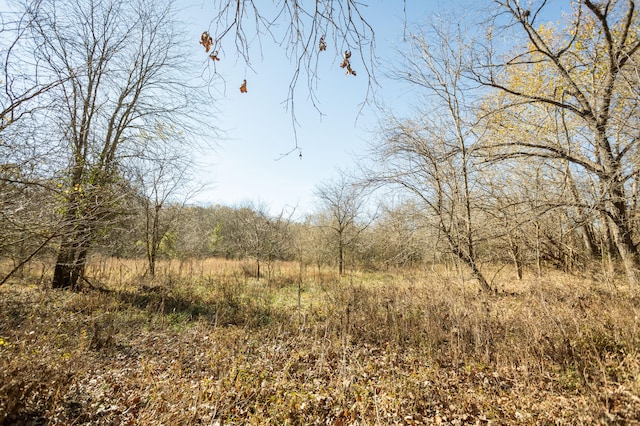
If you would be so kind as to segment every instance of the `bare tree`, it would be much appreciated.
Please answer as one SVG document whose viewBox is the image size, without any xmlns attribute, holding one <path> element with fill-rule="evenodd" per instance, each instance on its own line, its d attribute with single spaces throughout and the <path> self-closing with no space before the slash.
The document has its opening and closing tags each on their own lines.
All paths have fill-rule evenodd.
<svg viewBox="0 0 640 426">
<path fill-rule="evenodd" d="M 226 251 L 227 255 L 232 257 L 252 259 L 255 263 L 255 269 L 251 274 L 255 273 L 256 278 L 261 278 L 264 272 L 262 267 L 266 264 L 267 270 L 267 279 L 270 280 L 272 276 L 272 267 L 275 261 L 288 258 L 291 247 L 291 239 L 289 233 L 289 225 L 292 217 L 282 210 L 278 215 L 272 216 L 268 211 L 266 205 L 262 204 L 256 206 L 252 203 L 247 203 L 242 207 L 231 209 L 226 209 L 226 213 L 220 223 L 220 230 L 218 234 L 220 249 Z"/>
<path fill-rule="evenodd" d="M 14 4 L 13 8 L 8 2 L 4 7 L 0 21 L 0 83 L 2 87 L 0 94 L 0 136 L 5 129 L 46 106 L 42 99 L 43 95 L 64 82 L 64 80 L 46 73 L 39 72 L 41 67 L 33 50 L 22 48 L 26 44 L 33 44 L 32 17 L 29 12 Z M 40 2 L 35 2 L 31 7 L 38 8 Z"/>
<path fill-rule="evenodd" d="M 469 99 L 473 98 L 474 93 L 465 76 L 468 67 L 469 45 L 461 28 L 446 22 L 456 22 L 443 19 L 441 23 L 432 25 L 429 33 L 413 35 L 408 50 L 404 52 L 401 68 L 395 70 L 396 77 L 421 90 L 425 97 L 424 115 L 416 119 L 399 119 L 390 115 L 382 139 L 372 150 L 374 166 L 368 173 L 370 182 L 398 186 L 407 190 L 428 209 L 424 212 L 435 217 L 438 230 L 446 240 L 452 253 L 470 269 L 473 275 L 485 290 L 493 290 L 480 270 L 477 253 L 477 241 L 480 228 L 474 218 L 474 199 L 478 196 L 472 189 L 472 181 L 475 170 L 471 152 L 479 137 L 475 117 L 475 112 Z"/>
<path fill-rule="evenodd" d="M 61 206 L 64 229 L 54 272 L 53 288 L 77 288 L 84 273 L 85 261 L 96 236 L 120 211 L 118 204 L 130 187 L 124 178 L 123 159 L 136 152 L 140 134 L 153 131 L 158 122 L 179 125 L 181 119 L 197 101 L 182 65 L 179 35 L 176 30 L 173 9 L 168 1 L 83 0 L 79 1 L 54 0 L 46 2 L 27 2 L 26 7 L 33 31 L 32 38 L 38 41 L 37 51 L 38 59 L 54 80 L 64 82 L 51 92 L 52 105 L 42 123 L 49 133 L 49 137 L 58 142 L 55 164 L 60 165 L 60 160 L 67 161 L 62 182 L 64 199 Z"/>
<path fill-rule="evenodd" d="M 364 250 L 359 260 L 369 267 L 373 269 L 395 267 L 415 267 L 425 262 L 429 246 L 429 235 L 425 231 L 430 228 L 424 223 L 424 215 L 417 204 L 408 200 L 391 205 L 383 205 L 378 217 L 363 237 L 364 241 Z"/>
<path fill-rule="evenodd" d="M 35 115 L 50 106 L 47 94 L 65 81 L 44 71 L 34 50 L 33 23 L 29 13 L 16 2 L 5 2 L 0 8 L 0 219 L 2 230 L 0 236 L 0 253 L 12 258 L 15 267 L 1 282 L 5 282 L 13 273 L 22 270 L 22 266 L 46 249 L 54 238 L 59 235 L 58 222 L 52 213 L 54 197 L 58 189 L 49 175 L 42 170 L 43 158 L 33 134 L 38 125 Z"/>
<path fill-rule="evenodd" d="M 637 37 L 639 20 L 634 0 L 597 2 L 590 0 L 577 1 L 567 21 L 560 26 L 538 24 L 549 2 L 532 2 L 530 8 L 523 8 L 520 2 L 511 0 L 496 0 L 501 23 L 507 17 L 508 22 L 488 31 L 487 49 L 476 58 L 475 79 L 480 83 L 497 91 L 497 96 L 485 104 L 496 137 L 487 140 L 487 147 L 493 155 L 512 158 L 534 157 L 569 162 L 572 174 L 588 174 L 596 183 L 587 197 L 583 196 L 569 204 L 579 208 L 596 209 L 604 215 L 611 231 L 612 243 L 621 258 L 629 281 L 637 283 L 640 260 L 633 223 L 629 214 L 630 203 L 629 184 L 638 173 L 637 162 L 639 96 L 637 82 L 640 42 Z M 497 33 L 520 41 L 515 50 L 505 55 L 497 55 Z"/>
<path fill-rule="evenodd" d="M 327 216 L 327 223 L 320 225 L 330 231 L 337 261 L 339 275 L 343 274 L 345 270 L 345 252 L 354 245 L 362 233 L 370 224 L 373 219 L 364 220 L 363 214 L 365 213 L 366 199 L 363 187 L 349 180 L 345 174 L 341 173 L 335 181 L 319 185 L 316 189 L 315 194 Z"/>
<path fill-rule="evenodd" d="M 179 135 L 160 125 L 154 135 L 147 135 L 145 139 L 161 138 L 163 143 L 144 143 L 145 149 L 133 158 L 132 164 L 127 167 L 129 173 L 133 174 L 132 181 L 138 192 L 137 197 L 139 201 L 144 219 L 144 243 L 148 266 L 148 272 L 151 277 L 155 276 L 155 269 L 161 243 L 166 234 L 174 230 L 176 223 L 182 215 L 186 203 L 196 194 L 199 188 L 192 184 L 191 163 L 187 157 L 178 150 L 181 145 Z"/>
<path fill-rule="evenodd" d="M 523 278 L 526 266 L 534 266 L 539 275 L 542 271 L 542 266 L 548 266 L 571 272 L 577 265 L 586 266 L 592 258 L 583 254 L 582 240 L 580 234 L 581 223 L 571 216 L 572 210 L 566 208 L 570 195 L 565 185 L 565 176 L 566 170 L 557 168 L 553 161 L 533 161 L 525 162 L 516 160 L 486 163 L 481 175 L 482 182 L 481 186 L 485 193 L 480 207 L 483 220 L 493 231 L 491 237 L 491 260 L 496 263 L 511 262 L 519 279 Z"/>
</svg>

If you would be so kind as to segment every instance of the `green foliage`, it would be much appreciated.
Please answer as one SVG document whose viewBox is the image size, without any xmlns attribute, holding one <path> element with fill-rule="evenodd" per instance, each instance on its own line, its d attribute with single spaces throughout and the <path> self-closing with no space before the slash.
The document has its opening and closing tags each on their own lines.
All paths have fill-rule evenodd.
<svg viewBox="0 0 640 426">
<path fill-rule="evenodd" d="M 215 253 L 218 247 L 223 241 L 224 237 L 222 235 L 222 229 L 223 225 L 222 222 L 218 222 L 215 226 L 211 232 L 209 236 L 209 242 L 208 246 L 211 253 Z"/>
<path fill-rule="evenodd" d="M 176 249 L 175 250 L 177 236 L 176 232 L 168 232 L 163 235 L 159 248 L 160 253 L 170 258 L 176 258 L 177 254 Z"/>
</svg>

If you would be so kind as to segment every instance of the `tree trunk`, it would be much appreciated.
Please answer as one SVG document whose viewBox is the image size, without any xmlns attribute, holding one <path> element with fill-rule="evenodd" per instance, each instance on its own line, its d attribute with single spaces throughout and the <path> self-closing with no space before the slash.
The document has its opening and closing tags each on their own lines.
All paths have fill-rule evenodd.
<svg viewBox="0 0 640 426">
<path fill-rule="evenodd" d="M 510 250 L 512 258 L 517 274 L 518 281 L 523 279 L 523 265 L 519 250 L 519 246 L 511 241 L 510 246 Z"/>
<path fill-rule="evenodd" d="M 52 288 L 57 289 L 62 289 L 75 290 L 77 287 L 77 280 L 79 276 L 77 269 L 76 257 L 78 253 L 79 241 L 79 235 L 77 225 L 74 220 L 78 210 L 75 202 L 69 201 L 69 209 L 66 213 L 65 220 L 69 227 L 65 234 L 63 234 L 54 270 L 54 274 L 52 284 Z"/>
<path fill-rule="evenodd" d="M 153 249 L 152 247 L 151 251 L 148 256 L 148 260 L 149 274 L 151 278 L 154 278 L 155 276 L 156 255 L 156 253 L 154 247 Z"/>
<path fill-rule="evenodd" d="M 75 291 L 79 289 L 79 279 L 83 277 L 86 260 L 91 242 L 91 228 L 84 223 L 79 223 L 76 217 L 81 213 L 75 198 L 69 202 L 70 207 L 65 216 L 68 229 L 63 235 L 54 270 L 54 274 L 52 282 L 52 288 L 59 289 L 65 289 Z"/>
<path fill-rule="evenodd" d="M 515 237 L 512 235 L 512 231 L 508 225 L 507 218 L 505 215 L 504 220 L 504 225 L 507 230 L 507 234 L 509 247 L 509 251 L 511 255 L 515 269 L 516 269 L 518 281 L 523 279 L 523 264 L 519 247 Z"/>
<path fill-rule="evenodd" d="M 159 244 L 157 230 L 157 221 L 154 217 L 151 239 L 150 243 L 148 256 L 150 277 L 153 278 L 155 277 L 155 270 L 157 255 Z"/>
<path fill-rule="evenodd" d="M 474 277 L 479 283 L 484 291 L 491 293 L 495 293 L 497 291 L 491 287 L 481 272 L 473 258 L 464 257 L 460 259 L 462 259 L 468 266 L 471 270 Z"/>
<path fill-rule="evenodd" d="M 610 228 L 615 245 L 622 261 L 629 284 L 633 286 L 638 285 L 638 274 L 640 267 L 640 263 L 638 259 L 638 251 L 631 237 L 631 232 L 626 225 L 626 219 L 622 224 L 620 220 L 611 219 L 612 226 Z"/>
<path fill-rule="evenodd" d="M 589 257 L 592 260 L 597 260 L 600 255 L 600 251 L 597 246 L 595 234 L 592 227 L 590 223 L 583 223 L 582 228 L 582 233 L 583 241 Z M 582 220 L 585 221 L 584 217 Z"/>
<path fill-rule="evenodd" d="M 56 262 L 52 284 L 52 288 L 57 289 L 63 289 L 76 291 L 79 287 L 78 281 L 82 276 L 84 272 L 84 263 L 86 256 L 86 250 L 80 251 L 78 246 L 74 240 L 67 240 L 61 245 Z"/>
<path fill-rule="evenodd" d="M 628 214 L 623 185 L 617 178 L 611 188 L 610 217 L 610 227 L 613 237 L 613 241 L 622 261 L 629 284 L 633 286 L 637 285 L 639 281 L 638 273 L 640 269 L 640 258 L 637 247 L 633 241 L 631 228 L 629 226 Z"/>
<path fill-rule="evenodd" d="M 624 174 L 620 160 L 615 157 L 606 133 L 607 111 L 603 111 L 604 116 L 599 118 L 593 127 L 597 146 L 604 170 L 600 177 L 601 182 L 608 191 L 602 191 L 609 197 L 606 206 L 611 224 L 610 228 L 613 237 L 613 241 L 622 261 L 628 281 L 633 286 L 638 285 L 638 271 L 640 267 L 640 259 L 637 247 L 633 241 L 628 212 L 626 192 L 622 178 Z M 613 77 L 610 77 L 609 87 L 613 88 Z"/>
<path fill-rule="evenodd" d="M 495 291 L 489 284 L 480 270 L 474 258 L 472 257 L 466 252 L 453 240 L 453 236 L 448 232 L 445 232 L 449 244 L 452 251 L 463 263 L 467 265 L 471 271 L 473 276 L 479 283 L 484 291 L 492 293 L 495 293 Z"/>
<path fill-rule="evenodd" d="M 342 241 L 342 237 L 341 236 L 339 241 L 338 248 L 338 257 L 339 275 L 342 276 L 344 272 L 344 245 Z"/>
<path fill-rule="evenodd" d="M 595 260 L 599 258 L 600 251 L 597 246 L 596 239 L 590 222 L 582 207 L 577 207 L 576 211 L 578 219 L 581 224 L 583 242 L 587 251 L 590 260 Z M 565 175 L 569 185 L 573 200 L 578 205 L 583 203 L 576 184 L 574 180 L 568 164 L 567 163 Z"/>
</svg>

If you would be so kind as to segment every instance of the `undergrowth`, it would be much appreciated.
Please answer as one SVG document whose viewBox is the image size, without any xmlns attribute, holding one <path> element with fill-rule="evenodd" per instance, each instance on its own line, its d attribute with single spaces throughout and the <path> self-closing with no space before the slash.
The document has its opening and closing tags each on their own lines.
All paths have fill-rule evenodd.
<svg viewBox="0 0 640 426">
<path fill-rule="evenodd" d="M 169 272 L 153 280 L 131 276 L 102 280 L 100 288 L 82 293 L 56 291 L 22 282 L 0 287 L 0 424 L 195 424 L 332 424 L 629 424 L 640 423 L 640 298 L 632 293 L 563 275 L 504 284 L 511 289 L 492 296 L 481 292 L 474 283 L 436 272 L 372 274 L 354 273 L 341 278 L 329 272 L 300 274 L 296 266 L 280 268 L 269 280 L 251 277 L 229 265 L 197 274 Z"/>
</svg>

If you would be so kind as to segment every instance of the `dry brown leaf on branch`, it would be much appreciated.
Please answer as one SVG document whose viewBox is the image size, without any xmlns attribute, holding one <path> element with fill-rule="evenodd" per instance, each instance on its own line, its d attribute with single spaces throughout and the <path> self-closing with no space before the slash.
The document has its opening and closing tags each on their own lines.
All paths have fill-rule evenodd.
<svg viewBox="0 0 640 426">
<path fill-rule="evenodd" d="M 350 75 L 356 76 L 356 74 L 355 70 L 352 69 L 350 64 L 347 64 L 347 68 L 346 75 Z"/>
<path fill-rule="evenodd" d="M 325 35 L 322 35 L 319 42 L 319 51 L 326 51 L 327 45 L 325 41 Z"/>
<path fill-rule="evenodd" d="M 213 43 L 212 37 L 210 35 L 207 31 L 204 31 L 201 36 L 200 44 L 204 46 L 206 52 L 209 52 L 211 47 Z"/>
<path fill-rule="evenodd" d="M 218 55 L 218 51 L 216 51 L 214 52 L 209 55 L 212 60 L 214 61 L 218 61 L 220 60 Z"/>
<path fill-rule="evenodd" d="M 345 51 L 343 55 L 343 59 L 344 58 L 340 66 L 342 68 L 348 67 L 350 63 L 349 59 L 351 56 L 351 52 L 347 51 Z"/>
<path fill-rule="evenodd" d="M 246 78 L 241 85 L 240 88 L 240 92 L 243 93 L 247 93 L 247 83 Z"/>
</svg>

